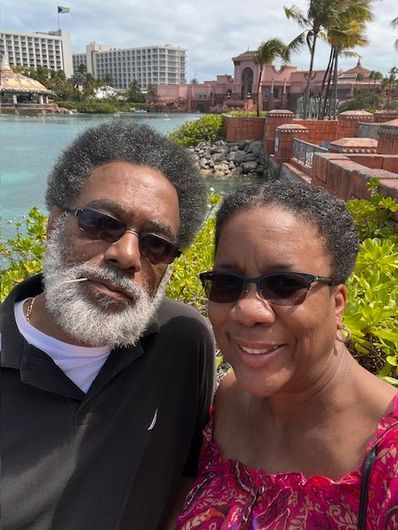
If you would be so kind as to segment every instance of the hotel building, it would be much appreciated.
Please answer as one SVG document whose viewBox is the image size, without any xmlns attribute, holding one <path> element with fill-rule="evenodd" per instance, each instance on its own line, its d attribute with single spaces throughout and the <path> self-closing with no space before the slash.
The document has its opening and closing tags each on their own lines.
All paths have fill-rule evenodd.
<svg viewBox="0 0 398 530">
<path fill-rule="evenodd" d="M 57 31 L 25 33 L 0 31 L 0 58 L 7 54 L 8 62 L 11 67 L 19 65 L 30 68 L 36 68 L 40 66 L 46 67 L 53 70 L 63 70 L 67 78 L 73 75 L 72 56 L 72 52 L 69 33 L 62 30 Z"/>
<path fill-rule="evenodd" d="M 163 46 L 152 46 L 136 48 L 117 49 L 93 42 L 86 46 L 86 53 L 73 53 L 73 71 L 77 71 L 80 65 L 85 65 L 88 72 L 98 79 L 102 79 L 107 75 L 111 76 L 114 89 L 127 89 L 135 79 L 140 87 L 143 91 L 147 89 L 148 85 L 174 85 L 186 82 L 186 50 L 179 47 L 175 47 L 167 44 Z"/>
</svg>

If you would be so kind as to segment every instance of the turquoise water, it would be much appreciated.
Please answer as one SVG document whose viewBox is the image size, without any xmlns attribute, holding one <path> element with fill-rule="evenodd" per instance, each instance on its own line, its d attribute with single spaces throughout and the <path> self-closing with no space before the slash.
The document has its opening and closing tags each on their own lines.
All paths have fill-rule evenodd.
<svg viewBox="0 0 398 530">
<path fill-rule="evenodd" d="M 88 127 L 113 119 L 111 115 L 94 115 L 28 116 L 0 115 L 0 200 L 2 228 L 0 236 L 3 240 L 13 236 L 15 232 L 10 220 L 21 221 L 32 206 L 37 206 L 46 213 L 44 198 L 47 176 L 59 154 L 80 133 Z M 120 118 L 146 123 L 164 134 L 171 132 L 187 121 L 199 118 L 198 114 L 146 114 L 122 114 Z M 234 179 L 224 180 L 208 179 L 208 186 L 219 192 L 226 192 L 235 186 L 238 181 Z M 250 179 L 245 179 L 246 183 L 250 183 Z"/>
<path fill-rule="evenodd" d="M 44 197 L 47 175 L 60 152 L 80 133 L 87 127 L 111 120 L 114 116 L 104 115 L 26 116 L 0 115 L 0 180 L 1 186 L 0 195 L 1 217 L 5 224 L 3 236 L 8 235 L 7 222 L 12 219 L 19 219 L 33 206 L 38 206 L 45 212 Z M 197 119 L 199 115 L 177 114 L 147 114 L 131 114 L 119 116 L 125 119 L 146 123 L 164 134 L 172 131 L 188 120 Z"/>
</svg>

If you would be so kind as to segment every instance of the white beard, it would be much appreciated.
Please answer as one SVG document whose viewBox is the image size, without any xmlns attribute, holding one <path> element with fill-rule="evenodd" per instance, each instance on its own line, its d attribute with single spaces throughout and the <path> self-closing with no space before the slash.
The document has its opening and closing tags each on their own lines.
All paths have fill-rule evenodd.
<svg viewBox="0 0 398 530">
<path fill-rule="evenodd" d="M 80 264 L 71 264 L 67 262 L 67 254 L 68 242 L 65 236 L 63 219 L 60 220 L 48 240 L 43 266 L 46 307 L 60 327 L 72 337 L 89 346 L 122 346 L 135 345 L 143 333 L 157 309 L 163 297 L 167 281 L 166 276 L 162 281 L 155 295 L 152 299 L 144 288 L 113 267 L 90 265 L 86 263 Z M 110 281 L 129 296 L 129 301 L 119 309 L 109 308 L 114 302 L 105 296 L 100 296 L 93 300 L 86 296 L 80 282 L 65 283 L 65 281 L 78 279 L 86 276 Z"/>
</svg>

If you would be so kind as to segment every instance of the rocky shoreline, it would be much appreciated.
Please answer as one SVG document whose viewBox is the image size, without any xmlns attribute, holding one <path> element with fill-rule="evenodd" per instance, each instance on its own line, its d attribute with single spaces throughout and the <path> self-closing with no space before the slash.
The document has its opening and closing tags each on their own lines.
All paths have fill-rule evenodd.
<svg viewBox="0 0 398 530">
<path fill-rule="evenodd" d="M 264 155 L 263 144 L 260 140 L 252 141 L 248 140 L 229 143 L 221 140 L 212 144 L 203 142 L 189 149 L 197 163 L 201 173 L 205 176 L 217 178 L 242 177 L 258 177 L 264 175 L 266 171 L 266 159 Z"/>
</svg>

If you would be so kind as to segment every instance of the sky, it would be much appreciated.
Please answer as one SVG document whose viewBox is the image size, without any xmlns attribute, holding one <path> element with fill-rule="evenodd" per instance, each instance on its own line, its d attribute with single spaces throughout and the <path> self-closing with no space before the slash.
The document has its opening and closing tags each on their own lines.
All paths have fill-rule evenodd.
<svg viewBox="0 0 398 530">
<path fill-rule="evenodd" d="M 92 41 L 118 48 L 126 48 L 170 44 L 187 49 L 187 78 L 202 81 L 214 79 L 217 74 L 233 74 L 233 57 L 248 50 L 255 50 L 262 41 L 277 37 L 287 43 L 302 31 L 298 25 L 285 17 L 283 6 L 295 5 L 305 11 L 307 0 L 143 0 L 26 0 L 0 0 L 0 31 L 21 31 L 26 32 L 45 31 L 57 29 L 57 4 L 71 9 L 70 13 L 59 16 L 61 28 L 70 32 L 73 51 L 82 52 L 87 44 Z M 385 74 L 398 62 L 398 53 L 394 48 L 394 43 L 398 36 L 398 28 L 391 27 L 391 20 L 398 16 L 398 0 L 373 0 L 374 21 L 368 25 L 367 34 L 369 46 L 355 50 L 361 55 L 361 63 L 371 70 L 377 70 Z M 309 69 L 309 51 L 304 48 L 292 56 L 291 64 L 301 69 Z M 326 67 L 328 52 L 327 46 L 321 42 L 315 60 L 315 68 L 322 69 Z M 341 58 L 341 69 L 347 69 L 355 66 L 357 58 Z"/>
</svg>

